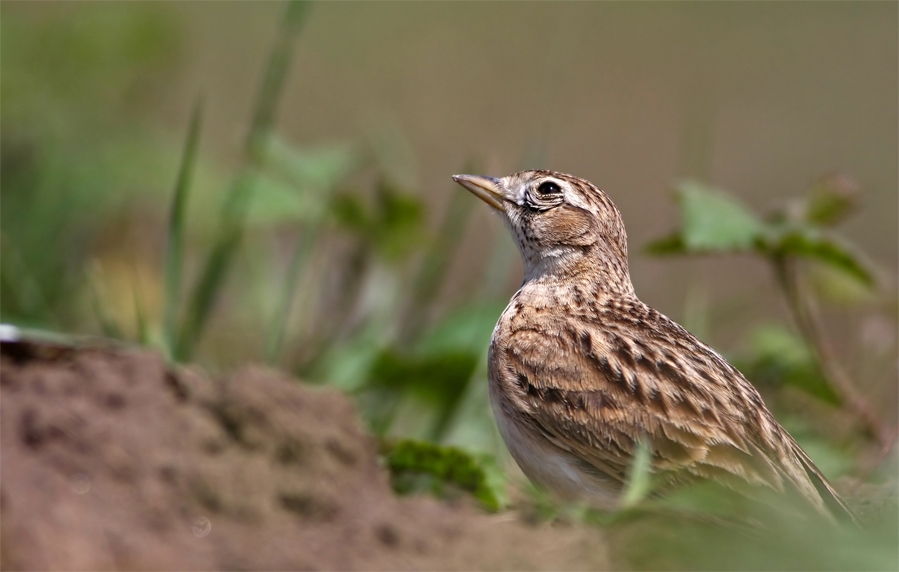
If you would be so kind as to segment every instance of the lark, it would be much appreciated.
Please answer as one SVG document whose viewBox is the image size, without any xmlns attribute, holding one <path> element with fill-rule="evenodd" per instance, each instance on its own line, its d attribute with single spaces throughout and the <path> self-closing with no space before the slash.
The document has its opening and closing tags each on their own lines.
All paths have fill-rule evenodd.
<svg viewBox="0 0 899 572">
<path fill-rule="evenodd" d="M 765 489 L 801 498 L 808 507 L 827 517 L 851 515 L 850 510 L 813 462 L 768 410 L 756 388 L 721 356 L 682 327 L 638 299 L 629 276 L 626 235 L 620 212 L 605 193 L 586 180 L 553 171 L 530 170 L 499 178 L 460 174 L 452 178 L 498 212 L 509 226 L 524 262 L 524 281 L 497 322 L 489 350 L 489 393 L 497 424 L 509 451 L 528 478 L 565 499 L 583 499 L 603 509 L 616 509 L 638 446 L 649 448 L 653 479 L 662 490 L 681 483 L 708 478 L 739 491 Z"/>
</svg>

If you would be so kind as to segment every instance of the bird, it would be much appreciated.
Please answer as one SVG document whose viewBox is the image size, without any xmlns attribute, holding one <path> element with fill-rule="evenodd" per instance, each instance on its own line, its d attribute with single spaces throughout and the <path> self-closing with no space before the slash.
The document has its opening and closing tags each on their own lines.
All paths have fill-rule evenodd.
<svg viewBox="0 0 899 572">
<path fill-rule="evenodd" d="M 512 457 L 530 480 L 565 500 L 585 500 L 603 510 L 618 510 L 638 448 L 648 449 L 652 479 L 661 492 L 690 482 L 713 482 L 738 491 L 774 491 L 774 497 L 791 496 L 812 513 L 832 521 L 853 518 L 851 509 L 799 445 L 775 419 L 752 384 L 722 356 L 671 319 L 639 300 L 628 271 L 627 240 L 622 216 L 607 194 L 585 179 L 549 170 L 527 170 L 499 178 L 476 175 L 453 175 L 453 179 L 500 214 L 511 231 L 523 261 L 524 280 L 497 321 L 488 352 L 489 396 L 497 427 Z"/>
</svg>

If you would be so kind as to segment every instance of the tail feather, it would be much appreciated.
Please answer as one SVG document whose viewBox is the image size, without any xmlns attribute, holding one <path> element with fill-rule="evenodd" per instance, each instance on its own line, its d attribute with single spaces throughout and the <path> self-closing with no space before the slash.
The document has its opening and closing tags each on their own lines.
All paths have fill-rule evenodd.
<svg viewBox="0 0 899 572">
<path fill-rule="evenodd" d="M 809 479 L 816 489 L 818 494 L 832 515 L 839 521 L 850 521 L 859 525 L 859 520 L 856 514 L 835 489 L 803 450 L 798 445 L 794 445 L 794 452 L 799 460 Z"/>
</svg>

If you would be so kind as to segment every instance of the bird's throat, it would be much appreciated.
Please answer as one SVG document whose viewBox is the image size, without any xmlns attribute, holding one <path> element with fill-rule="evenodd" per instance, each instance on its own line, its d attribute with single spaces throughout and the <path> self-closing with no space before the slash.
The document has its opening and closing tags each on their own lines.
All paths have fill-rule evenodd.
<svg viewBox="0 0 899 572">
<path fill-rule="evenodd" d="M 540 283 L 562 285 L 576 283 L 592 283 L 598 290 L 611 295 L 633 295 L 634 291 L 628 270 L 627 259 L 620 256 L 609 256 L 594 245 L 588 248 L 581 248 L 565 246 L 544 249 L 539 252 L 522 253 L 524 265 L 524 283 L 538 282 Z"/>
</svg>

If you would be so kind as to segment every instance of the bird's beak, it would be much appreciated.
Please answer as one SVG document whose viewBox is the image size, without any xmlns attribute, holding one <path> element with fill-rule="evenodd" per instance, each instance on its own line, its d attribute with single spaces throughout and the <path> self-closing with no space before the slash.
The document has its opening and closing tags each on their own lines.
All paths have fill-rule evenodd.
<svg viewBox="0 0 899 572">
<path fill-rule="evenodd" d="M 453 180 L 461 185 L 490 206 L 500 211 L 504 210 L 502 204 L 504 197 L 499 184 L 500 180 L 496 178 L 484 176 L 463 174 L 452 176 Z"/>
</svg>

